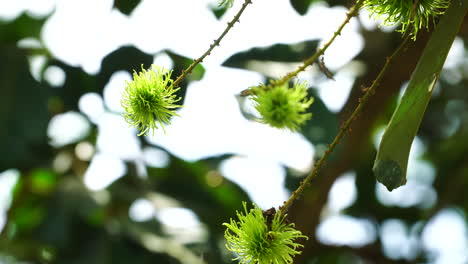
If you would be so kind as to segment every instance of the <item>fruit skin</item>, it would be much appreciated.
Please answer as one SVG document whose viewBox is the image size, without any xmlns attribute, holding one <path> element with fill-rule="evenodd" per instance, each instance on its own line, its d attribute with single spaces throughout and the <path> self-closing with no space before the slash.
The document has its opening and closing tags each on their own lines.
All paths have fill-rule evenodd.
<svg viewBox="0 0 468 264">
<path fill-rule="evenodd" d="M 244 212 L 237 212 L 238 221 L 230 219 L 230 223 L 223 223 L 227 228 L 225 232 L 226 244 L 226 248 L 231 251 L 236 253 L 238 257 L 233 260 L 239 260 L 239 264 L 265 264 L 269 263 L 284 264 L 291 264 L 295 255 L 300 254 L 298 250 L 304 246 L 293 241 L 299 238 L 303 238 L 308 239 L 300 231 L 295 229 L 293 224 L 286 222 L 286 215 L 269 210 L 264 212 L 254 204 L 254 207 L 248 210 L 245 202 L 243 202 Z"/>
<path fill-rule="evenodd" d="M 443 14 L 446 8 L 448 8 L 450 1 L 448 0 L 369 0 L 365 0 L 363 7 L 367 9 L 370 13 L 370 16 L 376 19 L 383 19 L 383 24 L 389 26 L 395 25 L 401 23 L 402 27 L 398 30 L 404 34 L 408 31 L 413 37 L 414 40 L 420 28 L 429 28 L 430 23 L 434 23 L 434 17 Z M 416 7 L 414 4 L 416 1 Z"/>
<path fill-rule="evenodd" d="M 126 83 L 126 87 L 122 97 L 121 104 L 125 111 L 123 115 L 126 121 L 132 126 L 137 128 L 141 132 L 137 136 L 147 135 L 150 130 L 154 134 L 154 130 L 158 128 L 158 124 L 165 130 L 164 124 L 169 124 L 171 116 L 178 116 L 178 114 L 173 110 L 182 106 L 175 104 L 182 99 L 175 94 L 180 88 L 173 87 L 173 81 L 171 78 L 172 71 L 152 65 L 149 70 L 145 70 L 142 65 L 142 70 L 138 73 L 134 71 L 132 81 Z"/>
<path fill-rule="evenodd" d="M 261 116 L 260 122 L 265 123 L 273 127 L 295 131 L 299 130 L 300 126 L 312 117 L 312 113 L 305 112 L 314 101 L 313 97 L 307 98 L 307 89 L 308 85 L 307 82 L 296 82 L 291 89 L 289 88 L 287 83 L 275 86 L 270 89 L 265 89 L 261 86 L 253 88 L 254 97 L 251 99 L 255 101 L 255 107 Z"/>
</svg>

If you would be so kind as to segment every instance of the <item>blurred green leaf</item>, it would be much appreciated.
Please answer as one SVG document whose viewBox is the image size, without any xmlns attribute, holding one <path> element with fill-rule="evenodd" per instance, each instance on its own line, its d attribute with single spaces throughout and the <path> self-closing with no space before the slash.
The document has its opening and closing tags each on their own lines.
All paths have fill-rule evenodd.
<svg viewBox="0 0 468 264">
<path fill-rule="evenodd" d="M 27 168 L 39 164 L 50 155 L 46 132 L 49 118 L 48 107 L 48 101 L 50 93 L 49 87 L 38 82 L 31 76 L 26 55 L 23 51 L 15 47 L 9 47 L 0 49 L 0 85 L 2 92 L 0 99 L 0 157 L 0 171 L 10 168 Z"/>
<path fill-rule="evenodd" d="M 149 168 L 148 173 L 154 184 L 154 190 L 165 194 L 176 199 L 181 202 L 183 206 L 193 211 L 200 219 L 210 232 L 209 242 L 210 248 L 204 255 L 204 259 L 210 263 L 222 263 L 222 258 L 219 247 L 219 239 L 222 235 L 224 231 L 223 222 L 227 222 L 230 218 L 235 216 L 236 210 L 241 210 L 242 201 L 250 202 L 248 195 L 237 185 L 222 177 L 219 173 L 216 168 L 211 168 L 206 165 L 214 163 L 211 159 L 197 162 L 188 162 L 172 157 L 169 167 L 163 169 Z M 217 178 L 221 181 L 215 180 L 216 184 L 209 180 L 213 177 Z"/>
<path fill-rule="evenodd" d="M 309 107 L 308 112 L 311 112 L 313 115 L 311 119 L 303 126 L 301 132 L 309 141 L 315 145 L 324 144 L 330 144 L 339 130 L 339 121 L 337 115 L 329 110 L 318 94 L 316 89 L 310 88 L 308 91 L 310 97 L 314 97 L 314 103 Z"/>
<path fill-rule="evenodd" d="M 153 55 L 145 53 L 133 46 L 124 46 L 112 52 L 106 56 L 103 60 L 101 64 L 101 70 L 97 78 L 97 85 L 101 91 L 110 78 L 112 74 L 118 71 L 128 71 L 131 75 L 135 71 L 140 72 L 142 65 L 146 70 L 150 67 L 153 60 Z"/>
<path fill-rule="evenodd" d="M 321 0 L 290 0 L 291 4 L 296 11 L 301 15 L 304 15 L 307 11 L 310 5 L 316 2 L 323 1 Z"/>
<path fill-rule="evenodd" d="M 185 79 L 179 85 L 181 89 L 177 92 L 177 96 L 181 97 L 183 99 L 179 102 L 182 104 L 184 103 L 187 85 L 189 82 L 201 80 L 203 77 L 205 72 L 205 68 L 203 66 L 201 62 L 200 64 L 196 65 L 194 69 L 192 70 L 191 74 L 187 75 Z M 165 51 L 172 60 L 174 65 L 173 79 L 176 79 L 182 72 L 184 70 L 189 67 L 189 66 L 193 61 L 193 59 L 186 57 L 182 56 L 171 51 Z"/>
<path fill-rule="evenodd" d="M 148 68 L 153 60 L 153 56 L 145 53 L 135 48 L 135 47 L 126 46 L 118 49 L 107 55 L 103 60 L 101 64 L 101 70 L 98 75 L 91 75 L 80 69 L 82 68 L 70 66 L 58 60 L 53 60 L 49 62 L 49 65 L 54 65 L 59 67 L 66 73 L 66 80 L 62 88 L 58 89 L 53 89 L 54 95 L 54 105 L 63 105 L 62 111 L 74 110 L 78 111 L 78 102 L 82 95 L 86 93 L 93 92 L 98 93 L 102 95 L 104 88 L 113 74 L 118 71 L 126 71 L 132 75 L 134 70 L 139 71 L 142 65 L 146 68 Z"/>
<path fill-rule="evenodd" d="M 0 18 L 0 45 L 4 46 L 7 44 L 12 45 L 16 45 L 17 41 L 26 38 L 34 38 L 39 40 L 42 27 L 45 22 L 47 18 L 37 19 L 33 18 L 26 14 L 23 14 L 18 17 L 12 21 L 2 21 Z"/>
<path fill-rule="evenodd" d="M 57 175 L 51 171 L 46 169 L 35 169 L 31 174 L 31 188 L 33 192 L 40 194 L 45 194 L 51 192 L 54 188 L 57 182 Z"/>
<path fill-rule="evenodd" d="M 45 209 L 41 201 L 36 197 L 31 196 L 26 198 L 15 210 L 12 215 L 12 225 L 8 228 L 14 228 L 14 233 L 19 235 L 23 235 L 28 232 L 40 225 L 45 215 Z"/>
<path fill-rule="evenodd" d="M 176 75 L 172 77 L 176 77 L 183 72 L 181 71 L 185 69 L 190 65 L 192 64 L 193 60 L 193 59 L 179 55 L 170 51 L 166 51 L 167 55 L 173 60 L 174 66 L 174 75 Z M 202 79 L 204 75 L 205 71 L 205 69 L 202 64 L 198 64 L 193 70 L 192 73 L 187 76 L 185 82 L 190 81 L 194 81 Z"/>
<path fill-rule="evenodd" d="M 247 51 L 237 53 L 228 58 L 222 65 L 228 67 L 241 68 L 245 68 L 248 62 L 255 60 L 264 61 L 291 62 L 299 62 L 304 60 L 310 56 L 315 53 L 318 44 L 318 40 L 310 40 L 292 44 L 276 44 L 267 47 L 263 47 L 253 48 Z"/>
<path fill-rule="evenodd" d="M 228 9 L 228 7 L 229 6 L 225 5 L 221 7 L 220 7 L 217 5 L 213 5 L 209 7 L 217 19 L 219 19 L 225 14 Z M 217 2 L 221 2 L 221 0 L 217 0 Z"/>
<path fill-rule="evenodd" d="M 173 197 L 181 202 L 188 208 L 194 211 L 201 219 L 205 223 L 215 230 L 219 231 L 223 229 L 220 224 L 234 215 L 236 210 L 241 209 L 242 201 L 250 201 L 246 193 L 236 185 L 221 176 L 214 168 L 210 169 L 202 162 L 191 163 L 173 157 L 169 167 L 162 169 L 150 168 L 148 172 L 150 177 L 155 181 L 156 190 Z M 211 174 L 217 174 L 221 181 L 218 185 L 210 186 L 208 178 Z M 215 211 L 216 214 L 210 213 Z"/>
<path fill-rule="evenodd" d="M 124 14 L 129 15 L 135 8 L 140 2 L 140 0 L 114 0 L 114 8 L 116 8 L 121 12 Z"/>
</svg>

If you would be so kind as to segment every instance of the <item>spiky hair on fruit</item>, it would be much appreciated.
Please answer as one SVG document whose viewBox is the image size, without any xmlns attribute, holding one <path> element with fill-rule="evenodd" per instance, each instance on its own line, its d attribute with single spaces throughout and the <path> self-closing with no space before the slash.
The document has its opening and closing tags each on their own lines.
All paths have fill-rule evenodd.
<svg viewBox="0 0 468 264">
<path fill-rule="evenodd" d="M 237 220 L 230 219 L 230 223 L 223 223 L 227 228 L 225 232 L 226 244 L 227 249 L 235 253 L 238 256 L 233 260 L 238 260 L 240 264 L 269 264 L 273 263 L 278 264 L 288 264 L 292 263 L 294 255 L 302 253 L 298 250 L 304 246 L 294 241 L 300 238 L 307 238 L 300 231 L 295 229 L 293 224 L 286 222 L 286 216 L 280 213 L 264 214 L 261 209 L 254 204 L 253 208 L 247 211 L 247 204 L 243 202 L 244 212 L 237 212 Z"/>
<path fill-rule="evenodd" d="M 428 28 L 429 24 L 434 22 L 435 17 L 444 13 L 445 9 L 449 6 L 450 0 L 364 0 L 363 6 L 370 12 L 370 16 L 376 19 L 383 19 L 383 24 L 390 26 L 398 24 L 401 24 L 401 28 L 398 30 L 404 34 L 409 32 L 412 36 L 414 40 L 420 28 Z"/>
<path fill-rule="evenodd" d="M 312 117 L 312 113 L 307 112 L 307 110 L 314 100 L 312 97 L 308 98 L 307 88 L 308 86 L 307 82 L 296 82 L 292 88 L 289 88 L 287 83 L 273 86 L 271 89 L 265 89 L 261 86 L 252 88 L 254 96 L 251 98 L 255 103 L 255 109 L 260 113 L 261 117 L 260 122 L 265 123 L 273 127 L 295 131 L 299 130 L 300 126 Z"/>
<path fill-rule="evenodd" d="M 182 106 L 175 104 L 182 99 L 175 94 L 180 88 L 173 87 L 173 81 L 171 77 L 172 72 L 158 66 L 152 65 L 149 70 L 144 69 L 142 65 L 142 70 L 138 73 L 134 71 L 132 81 L 126 82 L 126 87 L 123 93 L 121 104 L 125 111 L 123 115 L 126 121 L 132 126 L 137 128 L 140 132 L 138 135 L 146 135 L 149 131 L 154 132 L 158 127 L 158 123 L 165 132 L 164 124 L 170 124 L 170 117 L 179 115 L 174 110 Z"/>
</svg>

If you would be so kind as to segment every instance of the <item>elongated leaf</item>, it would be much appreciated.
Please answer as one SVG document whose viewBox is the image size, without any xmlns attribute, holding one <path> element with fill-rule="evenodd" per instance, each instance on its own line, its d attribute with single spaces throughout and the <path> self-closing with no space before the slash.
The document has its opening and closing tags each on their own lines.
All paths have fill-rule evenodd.
<svg viewBox="0 0 468 264">
<path fill-rule="evenodd" d="M 406 171 L 410 148 L 419 127 L 425 111 L 451 46 L 460 27 L 468 8 L 468 0 L 461 1 L 453 1 L 440 21 L 430 40 L 425 48 L 416 68 L 413 73 L 409 84 L 386 129 L 380 144 L 373 170 L 378 181 L 385 185 L 389 191 L 390 191 L 406 183 Z"/>
<path fill-rule="evenodd" d="M 317 48 L 318 40 L 309 40 L 305 41 L 292 44 L 276 44 L 266 47 L 257 47 L 241 52 L 235 54 L 230 57 L 224 62 L 223 61 L 223 66 L 237 68 L 247 68 L 248 62 L 256 60 L 259 61 L 293 62 L 301 62 L 314 53 Z"/>
</svg>

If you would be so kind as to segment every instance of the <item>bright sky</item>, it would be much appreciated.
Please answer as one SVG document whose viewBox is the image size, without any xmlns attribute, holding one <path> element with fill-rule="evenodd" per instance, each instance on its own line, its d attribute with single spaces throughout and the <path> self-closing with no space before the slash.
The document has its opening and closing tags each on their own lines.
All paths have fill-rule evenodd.
<svg viewBox="0 0 468 264">
<path fill-rule="evenodd" d="M 262 76 L 256 72 L 226 68 L 220 66 L 230 55 L 252 48 L 315 39 L 327 40 L 345 17 L 346 9 L 342 7 L 329 8 L 322 3 L 314 5 L 305 16 L 298 15 L 287 0 L 256 0 L 247 9 L 241 19 L 221 44 L 203 63 L 206 73 L 203 79 L 189 84 L 185 106 L 167 129 L 167 135 L 160 131 L 147 138 L 156 148 L 142 150 L 134 130 L 129 128 L 121 116 L 106 111 L 121 112 L 120 99 L 125 83 L 131 76 L 125 72 L 116 72 L 105 87 L 103 95 L 89 93 L 82 96 L 79 103 L 81 112 L 71 112 L 56 116 L 51 120 L 48 133 L 54 146 L 60 146 L 81 140 L 89 130 L 90 121 L 99 127 L 99 134 L 96 149 L 85 143 L 75 150 L 78 156 L 92 160 L 84 179 L 90 190 L 100 191 L 124 174 L 126 170 L 123 160 L 132 160 L 141 165 L 145 163 L 160 167 L 167 163 L 167 154 L 156 147 L 163 147 L 174 155 L 190 161 L 231 152 L 235 156 L 223 162 L 220 168 L 223 175 L 243 187 L 257 204 L 264 208 L 278 205 L 289 196 L 284 186 L 285 166 L 302 171 L 310 170 L 314 147 L 299 134 L 271 128 L 265 125 L 248 121 L 241 115 L 235 95 L 247 87 L 262 82 Z M 0 19 L 12 19 L 23 12 L 40 17 L 55 11 L 45 24 L 42 33 L 43 44 L 58 58 L 71 65 L 79 66 L 92 75 L 99 72 L 101 60 L 108 54 L 121 46 L 131 44 L 148 53 L 155 54 L 155 63 L 171 69 L 173 63 L 168 56 L 157 52 L 167 49 L 184 56 L 195 58 L 203 53 L 237 11 L 243 1 L 238 0 L 219 22 L 208 8 L 217 4 L 215 0 L 200 0 L 196 1 L 178 0 L 165 1 L 143 0 L 129 17 L 112 8 L 113 0 L 40 0 L 0 0 Z M 329 69 L 339 70 L 335 81 L 325 80 L 317 81 L 313 70 L 299 77 L 313 82 L 326 105 L 333 111 L 339 111 L 346 99 L 356 76 L 363 69 L 352 60 L 364 46 L 363 39 L 358 32 L 358 20 L 354 18 L 324 56 Z M 340 211 L 354 203 L 356 193 L 354 174 L 350 172 L 336 182 L 330 194 L 328 217 L 317 230 L 318 237 L 325 243 L 359 246 L 373 241 L 378 234 L 375 225 L 368 220 L 339 215 Z M 413 176 L 417 188 L 409 205 L 407 195 L 412 192 L 402 189 L 391 194 L 377 185 L 376 192 L 382 204 L 403 206 L 427 206 L 426 194 L 437 199 L 429 180 L 422 184 Z M 443 243 L 435 244 L 430 241 L 443 239 L 444 234 L 440 232 L 444 220 L 460 223 L 464 217 L 451 211 L 445 211 L 425 230 L 425 246 L 437 253 L 444 248 Z M 154 216 L 170 225 L 170 216 L 188 212 L 178 210 L 162 215 L 147 212 L 148 203 L 143 200 L 133 206 L 131 213 L 136 220 Z M 59 89 L 66 77 L 61 69 L 49 67 L 44 78 Z M 43 58 L 34 57 L 30 59 L 33 74 L 44 64 Z M 425 166 L 428 175 L 434 175 L 432 166 L 416 162 L 418 155 L 413 155 L 415 162 L 410 164 L 409 174 L 414 166 Z M 455 55 L 450 55 L 450 67 L 463 49 L 463 42 L 457 39 Z M 400 222 L 389 222 L 386 230 L 406 230 Z M 376 28 L 363 11 L 361 19 L 366 28 Z M 270 65 L 266 70 L 281 75 L 285 67 Z M 451 227 L 453 233 L 466 232 L 466 225 L 458 224 Z M 9 182 L 14 178 L 10 171 L 0 175 Z M 266 177 L 270 184 L 268 191 L 261 192 Z M 351 236 L 344 230 L 357 230 Z M 461 240 L 466 250 L 466 235 Z"/>
</svg>

